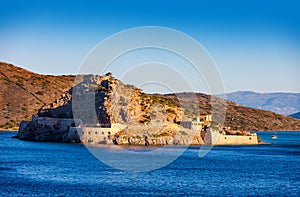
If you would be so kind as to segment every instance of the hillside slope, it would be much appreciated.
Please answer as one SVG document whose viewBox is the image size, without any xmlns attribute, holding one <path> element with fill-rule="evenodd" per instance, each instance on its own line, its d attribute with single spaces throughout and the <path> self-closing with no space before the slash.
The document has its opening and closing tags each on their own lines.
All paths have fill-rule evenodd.
<svg viewBox="0 0 300 197">
<path fill-rule="evenodd" d="M 225 125 L 234 129 L 247 130 L 300 130 L 300 121 L 296 119 L 272 112 L 264 110 L 256 109 L 242 106 L 236 103 L 230 101 L 226 101 L 226 112 Z M 194 105 L 193 109 L 197 107 L 204 113 L 211 113 L 211 105 L 212 101 L 217 102 L 222 99 L 216 97 L 203 94 L 197 93 L 198 101 L 194 101 L 189 98 L 193 98 L 190 95 L 180 96 L 182 98 L 186 98 L 182 102 L 190 105 Z M 164 97 L 173 98 L 176 102 L 175 95 L 164 95 Z M 218 111 L 216 111 L 214 115 L 218 115 Z M 184 94 L 191 94 L 189 93 L 181 93 Z"/>
<path fill-rule="evenodd" d="M 38 110 L 45 105 L 49 103 L 53 102 L 53 100 L 58 99 L 62 94 L 73 86 L 74 76 L 58 76 L 42 75 L 34 73 L 8 63 L 0 62 L 0 123 L 0 129 L 17 129 L 19 124 L 21 120 L 27 120 L 31 119 L 31 114 L 37 114 Z"/>
<path fill-rule="evenodd" d="M 300 111 L 300 93 L 259 93 L 248 91 L 237 91 L 239 92 L 234 92 L 226 94 L 226 98 L 231 101 L 234 102 L 238 103 L 244 106 L 253 108 L 266 110 L 275 112 L 276 113 L 286 115 L 292 114 Z"/>
</svg>

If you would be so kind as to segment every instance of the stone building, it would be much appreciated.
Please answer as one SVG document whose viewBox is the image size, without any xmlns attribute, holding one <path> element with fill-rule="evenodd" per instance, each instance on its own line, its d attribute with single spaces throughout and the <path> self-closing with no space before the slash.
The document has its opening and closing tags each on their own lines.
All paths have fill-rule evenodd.
<svg viewBox="0 0 300 197">
<path fill-rule="evenodd" d="M 190 121 L 181 121 L 180 123 L 182 127 L 198 131 L 201 131 L 203 129 L 210 127 L 210 126 L 212 119 L 212 115 L 201 115 L 198 117 L 194 118 Z"/>
</svg>

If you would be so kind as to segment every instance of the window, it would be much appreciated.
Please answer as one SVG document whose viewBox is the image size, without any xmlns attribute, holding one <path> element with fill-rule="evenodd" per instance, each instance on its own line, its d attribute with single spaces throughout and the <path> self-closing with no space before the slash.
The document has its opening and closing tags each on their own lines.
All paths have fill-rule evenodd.
<svg viewBox="0 0 300 197">
<path fill-rule="evenodd" d="M 84 131 L 82 131 L 82 134 L 84 134 Z"/>
<path fill-rule="evenodd" d="M 109 136 L 111 133 L 112 132 L 108 132 Z"/>
<path fill-rule="evenodd" d="M 92 132 L 88 132 L 89 136 L 91 133 Z"/>
<path fill-rule="evenodd" d="M 97 133 L 99 132 L 95 131 L 95 135 L 99 134 Z"/>
<path fill-rule="evenodd" d="M 102 130 L 102 135 L 104 135 L 104 132 Z"/>
</svg>

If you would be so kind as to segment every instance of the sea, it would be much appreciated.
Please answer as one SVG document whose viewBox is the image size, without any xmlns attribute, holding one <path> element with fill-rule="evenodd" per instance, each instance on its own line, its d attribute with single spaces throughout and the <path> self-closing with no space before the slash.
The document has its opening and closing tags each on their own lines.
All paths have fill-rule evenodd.
<svg viewBox="0 0 300 197">
<path fill-rule="evenodd" d="M 92 147 L 95 149 L 108 150 L 109 154 L 122 153 L 122 157 L 115 156 L 107 159 L 114 159 L 115 163 L 126 163 L 130 166 L 141 166 L 140 171 L 135 171 L 130 168 L 121 168 L 100 158 L 92 152 L 90 148 L 80 144 L 73 144 L 42 142 L 33 142 L 21 141 L 12 137 L 17 133 L 1 131 L 0 136 L 0 196 L 300 196 L 300 132 L 276 132 L 277 139 L 272 139 L 273 132 L 257 132 L 265 144 L 242 146 L 221 146 L 207 147 L 201 146 L 179 147 L 167 147 L 165 151 L 155 152 L 161 147 L 123 147 L 115 149 L 110 146 Z M 155 158 L 166 158 L 175 153 L 181 153 L 176 157 L 155 169 L 147 168 Z M 131 163 L 127 163 L 135 152 L 140 153 L 153 153 L 145 156 L 142 162 L 133 159 Z"/>
</svg>

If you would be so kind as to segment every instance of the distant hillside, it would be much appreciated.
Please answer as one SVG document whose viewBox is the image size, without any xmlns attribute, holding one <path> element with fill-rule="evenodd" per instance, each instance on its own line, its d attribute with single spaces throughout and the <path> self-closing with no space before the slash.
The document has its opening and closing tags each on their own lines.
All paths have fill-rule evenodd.
<svg viewBox="0 0 300 197">
<path fill-rule="evenodd" d="M 19 124 L 21 120 L 27 120 L 31 119 L 31 115 L 37 113 L 38 109 L 60 97 L 62 93 L 66 91 L 72 87 L 74 79 L 74 76 L 57 76 L 43 75 L 37 74 L 15 66 L 11 64 L 0 62 L 0 129 L 17 129 Z"/>
<path fill-rule="evenodd" d="M 300 112 L 299 112 L 297 113 L 295 113 L 288 116 L 295 118 L 300 119 Z"/>
<path fill-rule="evenodd" d="M 227 101 L 225 126 L 228 126 L 234 129 L 247 130 L 300 130 L 300 121 L 293 118 L 289 117 L 283 115 L 268 111 L 251 108 L 245 107 L 231 101 Z M 203 94 L 197 93 L 198 101 L 194 101 L 190 100 L 191 96 L 185 95 L 180 97 L 185 98 L 183 102 L 194 106 L 198 105 L 202 112 L 206 113 L 210 113 L 210 101 L 217 102 L 219 101 L 216 97 Z M 176 102 L 175 95 L 171 94 L 172 95 L 164 95 L 164 97 L 173 98 Z M 214 113 L 218 115 L 218 112 Z M 182 93 L 185 94 L 190 94 L 188 93 Z"/>
<path fill-rule="evenodd" d="M 238 103 L 244 106 L 254 108 L 266 110 L 281 114 L 287 115 L 295 113 L 300 111 L 300 93 L 259 93 L 248 91 L 237 91 L 239 92 L 235 92 L 226 94 L 227 101 L 228 100 Z"/>
<path fill-rule="evenodd" d="M 0 63 L 0 109 L 1 113 L 0 120 L 0 128 L 5 129 L 17 128 L 21 120 L 30 120 L 32 114 L 38 114 L 42 116 L 65 117 L 72 117 L 71 107 L 70 105 L 72 97 L 71 90 L 74 82 L 75 76 L 53 76 L 36 74 L 10 64 L 4 63 Z M 220 99 L 216 97 L 198 93 L 196 99 L 192 99 L 191 93 L 182 93 L 180 104 L 188 105 L 191 110 L 183 112 L 180 107 L 178 98 L 174 94 L 160 95 L 150 95 L 145 93 L 131 85 L 127 85 L 116 79 L 113 78 L 100 84 L 89 87 L 92 90 L 98 91 L 97 106 L 99 105 L 99 116 L 111 122 L 123 122 L 132 121 L 142 124 L 149 122 L 150 118 L 163 118 L 167 121 L 177 123 L 183 117 L 189 118 L 197 116 L 195 109 L 199 107 L 202 113 L 211 113 L 211 102 L 223 103 Z M 225 125 L 235 129 L 250 130 L 300 130 L 300 120 L 266 111 L 244 107 L 236 103 L 226 101 L 227 105 L 227 112 Z M 115 96 L 109 96 L 112 92 L 116 92 Z M 108 100 L 102 101 L 108 95 Z M 118 103 L 110 102 L 116 99 Z M 132 96 L 127 94 L 132 91 Z M 86 116 L 87 120 L 93 121 Z M 164 112 L 161 108 L 167 109 Z M 129 100 L 129 104 L 124 101 Z"/>
</svg>

